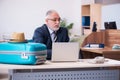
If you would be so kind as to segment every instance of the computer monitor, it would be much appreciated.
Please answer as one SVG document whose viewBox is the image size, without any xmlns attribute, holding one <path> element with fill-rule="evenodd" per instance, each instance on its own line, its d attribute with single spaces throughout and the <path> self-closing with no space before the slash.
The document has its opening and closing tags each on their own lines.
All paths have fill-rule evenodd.
<svg viewBox="0 0 120 80">
<path fill-rule="evenodd" d="M 105 29 L 117 29 L 116 22 L 114 21 L 112 22 L 104 22 L 104 25 Z"/>
</svg>

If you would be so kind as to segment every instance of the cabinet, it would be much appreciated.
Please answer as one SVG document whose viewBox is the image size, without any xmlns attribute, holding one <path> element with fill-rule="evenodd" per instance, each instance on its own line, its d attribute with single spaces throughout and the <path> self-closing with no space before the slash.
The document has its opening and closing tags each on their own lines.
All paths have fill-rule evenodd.
<svg viewBox="0 0 120 80">
<path fill-rule="evenodd" d="M 97 31 L 99 31 L 101 26 L 101 4 L 85 4 L 87 5 L 82 5 L 81 8 L 81 15 L 82 21 L 81 19 L 82 26 L 81 24 L 82 29 L 82 33 L 83 35 L 86 34 L 90 34 L 92 31 L 93 22 L 96 22 L 97 26 Z"/>
</svg>

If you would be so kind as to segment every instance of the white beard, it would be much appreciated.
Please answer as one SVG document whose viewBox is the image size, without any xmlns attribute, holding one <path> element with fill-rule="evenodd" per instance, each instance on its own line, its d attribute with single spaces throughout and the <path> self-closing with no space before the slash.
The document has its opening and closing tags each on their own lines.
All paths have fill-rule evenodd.
<svg viewBox="0 0 120 80">
<path fill-rule="evenodd" d="M 59 30 L 60 27 L 56 28 L 52 28 L 53 31 L 55 31 Z"/>
</svg>

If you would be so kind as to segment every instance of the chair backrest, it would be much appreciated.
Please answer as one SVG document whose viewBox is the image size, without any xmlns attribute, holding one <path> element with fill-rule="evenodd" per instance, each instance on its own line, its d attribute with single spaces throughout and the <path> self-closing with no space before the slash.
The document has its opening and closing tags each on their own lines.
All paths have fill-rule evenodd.
<svg viewBox="0 0 120 80">
<path fill-rule="evenodd" d="M 105 29 L 109 29 L 109 25 L 108 22 L 104 22 L 104 25 Z"/>
<path fill-rule="evenodd" d="M 109 25 L 110 29 L 117 29 L 116 22 L 114 20 L 113 22 L 109 22 Z"/>
<path fill-rule="evenodd" d="M 116 22 L 114 21 L 110 22 L 104 22 L 104 25 L 105 29 L 117 29 Z"/>
</svg>

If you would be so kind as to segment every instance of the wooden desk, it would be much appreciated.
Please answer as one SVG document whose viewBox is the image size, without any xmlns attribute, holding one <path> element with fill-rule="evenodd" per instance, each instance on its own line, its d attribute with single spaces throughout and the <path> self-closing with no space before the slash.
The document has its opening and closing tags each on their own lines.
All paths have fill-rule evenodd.
<svg viewBox="0 0 120 80">
<path fill-rule="evenodd" d="M 94 58 L 96 56 L 102 56 L 113 59 L 120 60 L 120 50 L 112 50 L 112 46 L 115 44 L 120 44 L 120 30 L 114 30 L 110 29 L 112 30 L 102 30 L 99 32 L 93 32 L 85 38 L 83 43 L 82 44 L 82 48 L 81 49 L 83 53 L 83 57 L 86 58 Z M 88 44 L 91 44 L 89 43 L 94 43 L 98 44 L 101 43 L 105 45 L 105 48 L 103 49 L 84 49 L 83 47 Z"/>
<path fill-rule="evenodd" d="M 81 50 L 83 54 L 83 57 L 86 58 L 93 58 L 97 56 L 104 56 L 105 58 L 109 58 L 113 59 L 120 60 L 120 50 L 112 50 L 112 48 L 108 47 L 106 47 L 102 49 L 93 49 L 83 48 L 82 46 Z"/>
<path fill-rule="evenodd" d="M 93 32 L 87 36 L 84 40 L 82 44 L 82 48 L 83 47 L 87 44 L 92 43 L 99 43 L 97 44 L 102 43 L 106 46 L 111 47 L 115 44 L 120 44 L 120 30 L 103 30 L 99 32 Z"/>
</svg>

